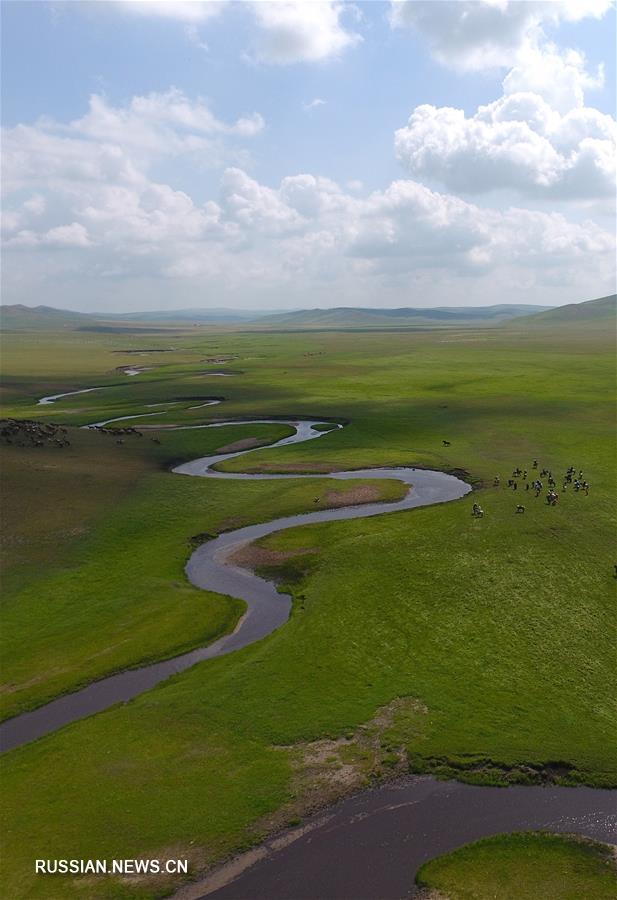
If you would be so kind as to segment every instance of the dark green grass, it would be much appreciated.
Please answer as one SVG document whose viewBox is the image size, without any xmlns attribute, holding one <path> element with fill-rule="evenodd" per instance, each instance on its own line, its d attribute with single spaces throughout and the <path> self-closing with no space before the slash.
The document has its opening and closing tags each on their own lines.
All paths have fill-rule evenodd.
<svg viewBox="0 0 617 900">
<path fill-rule="evenodd" d="M 230 416 L 301 415 L 350 420 L 350 424 L 305 445 L 253 453 L 229 466 L 303 470 L 405 464 L 468 470 L 487 516 L 471 520 L 472 499 L 378 518 L 303 528 L 271 537 L 269 547 L 316 550 L 282 569 L 297 597 L 290 623 L 266 640 L 231 657 L 202 664 L 132 702 L 9 754 L 3 762 L 6 806 L 10 814 L 6 882 L 10 897 L 49 896 L 50 887 L 31 875 L 36 848 L 44 846 L 50 855 L 119 855 L 149 853 L 191 842 L 197 867 L 260 836 L 265 817 L 292 794 L 289 755 L 281 746 L 350 732 L 396 696 L 416 697 L 428 707 L 423 733 L 405 740 L 412 767 L 496 782 L 557 772 L 567 781 L 615 785 L 615 630 L 613 437 L 614 347 L 612 336 L 578 328 L 541 332 L 451 332 L 427 335 L 218 335 L 200 345 L 200 357 L 228 352 L 245 375 L 215 380 L 204 392 L 225 394 L 227 404 L 199 411 L 208 420 Z M 284 513 L 298 482 L 251 485 L 203 484 L 203 508 L 187 504 L 179 533 L 193 534 L 210 528 L 210 503 L 234 515 L 264 518 Z M 496 472 L 506 480 L 515 465 L 529 466 L 534 456 L 557 473 L 572 464 L 582 467 L 592 486 L 590 496 L 567 494 L 556 509 L 525 496 L 526 514 L 517 516 L 514 507 L 523 495 L 489 487 Z M 188 362 L 132 380 L 117 401 L 121 410 L 196 392 L 199 365 Z M 155 506 L 166 513 L 147 528 L 162 529 L 156 555 L 171 554 L 179 585 L 182 554 L 166 530 L 165 517 L 176 521 L 179 486 L 160 490 L 158 480 L 142 504 L 127 499 L 127 521 L 141 528 Z M 91 896 L 140 896 L 142 888 L 96 883 Z M 305 482 L 294 502 L 311 509 L 314 482 Z M 87 396 L 90 412 L 107 411 L 102 392 Z M 30 415 L 22 382 L 15 404 Z M 62 880 L 67 897 L 81 889 Z M 67 379 L 80 386 L 78 371 Z"/>
<path fill-rule="evenodd" d="M 500 835 L 482 840 L 426 863 L 419 871 L 416 880 L 417 885 L 438 896 L 453 900 L 544 900 L 613 900 L 617 894 L 617 873 L 613 855 L 607 846 L 566 836 L 542 833 L 522 833 Z"/>
</svg>

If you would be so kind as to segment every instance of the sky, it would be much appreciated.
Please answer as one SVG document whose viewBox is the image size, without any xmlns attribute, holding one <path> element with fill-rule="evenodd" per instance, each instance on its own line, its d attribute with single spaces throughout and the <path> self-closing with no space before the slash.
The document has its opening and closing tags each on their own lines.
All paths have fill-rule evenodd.
<svg viewBox="0 0 617 900">
<path fill-rule="evenodd" d="M 615 291 L 615 8 L 613 0 L 406 0 L 399 2 L 198 2 L 5 0 L 2 4 L 2 302 L 110 312 L 212 307 L 249 310 L 344 306 L 384 307 L 532 303 L 554 305 L 594 298 Z"/>
</svg>

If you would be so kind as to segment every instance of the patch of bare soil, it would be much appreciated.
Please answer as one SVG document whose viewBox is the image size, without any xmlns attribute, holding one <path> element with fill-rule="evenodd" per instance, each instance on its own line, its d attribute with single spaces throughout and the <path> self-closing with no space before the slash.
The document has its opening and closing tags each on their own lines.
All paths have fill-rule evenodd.
<svg viewBox="0 0 617 900">
<path fill-rule="evenodd" d="M 341 507 L 361 504 L 379 501 L 381 498 L 381 492 L 379 487 L 374 485 L 365 485 L 352 488 L 339 490 L 329 490 L 324 496 L 324 503 L 329 507 Z"/>
<path fill-rule="evenodd" d="M 352 733 L 339 738 L 318 740 L 285 747 L 290 754 L 294 772 L 291 801 L 261 824 L 268 831 L 275 830 L 294 820 L 307 816 L 377 781 L 390 780 L 410 771 L 407 747 L 412 738 L 422 733 L 426 707 L 417 699 L 397 698 L 378 710 L 370 721 L 360 726 Z"/>
<path fill-rule="evenodd" d="M 250 543 L 242 547 L 229 556 L 229 561 L 234 565 L 253 570 L 259 567 L 270 566 L 275 566 L 291 558 L 310 553 L 316 552 L 310 549 L 298 549 L 286 551 L 279 551 L 261 547 L 254 543 Z"/>
<path fill-rule="evenodd" d="M 213 452 L 222 454 L 245 450 L 257 447 L 270 442 L 268 441 L 264 441 L 254 437 L 241 439 L 218 448 Z"/>
</svg>

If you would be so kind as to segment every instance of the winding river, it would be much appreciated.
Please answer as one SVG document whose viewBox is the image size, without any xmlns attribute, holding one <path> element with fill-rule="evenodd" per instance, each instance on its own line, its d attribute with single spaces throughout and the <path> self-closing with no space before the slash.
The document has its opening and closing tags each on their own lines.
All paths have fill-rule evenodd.
<svg viewBox="0 0 617 900">
<path fill-rule="evenodd" d="M 360 478 L 399 479 L 411 488 L 402 500 L 328 509 L 286 517 L 226 532 L 200 546 L 191 556 L 186 566 L 186 573 L 190 582 L 200 588 L 241 598 L 247 603 L 246 611 L 233 631 L 210 644 L 164 661 L 124 671 L 97 681 L 80 690 L 62 696 L 41 707 L 0 723 L 0 749 L 4 751 L 23 745 L 74 721 L 101 711 L 119 702 L 126 702 L 171 676 L 185 670 L 200 661 L 232 652 L 263 638 L 287 621 L 291 607 L 291 596 L 278 593 L 274 585 L 249 571 L 232 565 L 228 558 L 240 547 L 268 534 L 298 525 L 365 517 L 458 499 L 469 491 L 470 487 L 458 478 L 441 472 L 407 468 L 383 468 L 336 472 L 324 477 L 340 480 Z M 216 454 L 177 466 L 172 472 L 185 476 L 250 480 L 313 478 L 313 475 L 269 475 L 219 472 L 213 468 L 215 464 L 261 449 L 254 448 L 225 454 Z M 318 439 L 327 433 L 313 427 L 322 421 L 259 419 L 173 427 L 178 430 L 223 427 L 227 425 L 286 424 L 294 428 L 294 434 L 270 445 L 276 447 Z M 139 417 L 135 415 L 106 420 L 110 422 Z M 333 429 L 343 427 L 332 422 Z M 101 427 L 101 422 L 87 427 Z"/>
<path fill-rule="evenodd" d="M 536 787 L 515 786 L 506 789 L 475 786 L 424 778 L 406 778 L 347 799 L 217 869 L 201 881 L 184 887 L 176 894 L 177 900 L 196 900 L 205 896 L 225 900 L 378 900 L 398 900 L 412 895 L 414 874 L 423 862 L 478 838 L 505 831 L 537 829 L 576 833 L 607 842 L 615 841 L 616 792 L 592 788 Z M 263 536 L 298 525 L 366 517 L 459 499 L 469 493 L 470 487 L 456 477 L 440 472 L 409 468 L 360 469 L 315 476 L 230 473 L 215 470 L 214 464 L 255 451 L 248 450 L 208 456 L 177 466 L 172 472 L 183 476 L 236 479 L 280 479 L 326 477 L 342 481 L 355 478 L 398 479 L 411 488 L 402 500 L 323 510 L 278 519 L 222 533 L 193 552 L 185 568 L 188 579 L 197 587 L 242 598 L 248 607 L 233 632 L 206 646 L 158 663 L 118 673 L 0 724 L 0 747 L 5 751 L 28 743 L 63 726 L 130 699 L 203 660 L 233 652 L 263 638 L 288 620 L 292 598 L 278 593 L 273 584 L 231 563 L 230 558 L 239 548 Z M 289 424 L 295 433 L 271 445 L 278 447 L 320 438 L 325 434 L 314 427 L 324 419 L 308 421 L 262 419 L 171 427 L 184 428 L 213 428 L 228 425 L 264 423 Z M 79 391 L 40 400 L 48 403 Z M 95 425 L 139 417 L 135 414 Z"/>
</svg>

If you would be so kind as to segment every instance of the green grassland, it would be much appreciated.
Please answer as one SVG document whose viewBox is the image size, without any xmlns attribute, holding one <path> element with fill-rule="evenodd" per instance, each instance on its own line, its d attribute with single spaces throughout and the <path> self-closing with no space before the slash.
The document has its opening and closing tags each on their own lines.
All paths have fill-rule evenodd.
<svg viewBox="0 0 617 900">
<path fill-rule="evenodd" d="M 617 873 L 614 856 L 607 846 L 566 836 L 540 833 L 522 833 L 490 837 L 428 862 L 419 870 L 416 880 L 417 885 L 427 890 L 426 897 L 438 897 L 447 900 L 535 900 L 542 898 L 553 900 L 580 900 L 586 898 L 597 900 L 611 900 L 617 895 Z"/>
<path fill-rule="evenodd" d="M 225 444 L 250 436 L 272 442 L 293 432 L 285 425 L 259 425 L 163 433 L 155 446 L 147 438 L 125 437 L 122 447 L 100 433 L 70 430 L 71 448 L 6 448 L 3 483 L 7 552 L 2 556 L 6 572 L 3 605 L 2 652 L 3 669 L 2 710 L 4 718 L 111 672 L 206 644 L 233 628 L 244 607 L 243 602 L 196 589 L 186 582 L 182 568 L 192 549 L 207 536 L 277 515 L 306 510 L 317 490 L 328 493 L 328 483 L 296 482 L 281 495 L 279 484 L 273 481 L 242 485 L 220 481 L 206 484 L 200 479 L 173 476 L 161 466 L 164 459 L 176 461 L 214 452 Z M 387 482 L 379 489 L 382 499 L 396 499 L 404 493 L 398 482 Z M 355 480 L 342 488 L 349 491 L 357 484 Z"/>
<path fill-rule="evenodd" d="M 82 424 L 108 417 L 148 411 L 147 404 L 203 395 L 226 397 L 222 405 L 189 412 L 184 401 L 150 423 L 301 415 L 349 424 L 306 444 L 256 452 L 223 465 L 238 470 L 315 472 L 382 465 L 417 465 L 468 472 L 487 515 L 472 520 L 469 500 L 361 520 L 297 528 L 263 540 L 264 548 L 287 550 L 283 565 L 267 567 L 295 595 L 291 621 L 271 637 L 228 657 L 202 663 L 131 702 L 76 724 L 2 758 L 6 811 L 5 892 L 14 897 L 84 896 L 78 882 L 34 879 L 32 859 L 43 846 L 46 856 L 95 856 L 162 855 L 171 848 L 187 851 L 196 871 L 259 838 L 303 802 L 294 761 L 305 742 L 350 735 L 396 698 L 411 698 L 425 713 L 383 736 L 383 754 L 398 753 L 416 770 L 494 783 L 551 779 L 615 786 L 615 630 L 613 437 L 614 337 L 608 328 L 565 324 L 551 327 L 379 334 L 259 334 L 208 329 L 182 338 L 182 356 L 126 381 L 109 374 L 111 350 L 136 345 L 114 335 L 96 336 L 96 351 L 85 355 L 77 338 L 42 339 L 27 365 L 17 349 L 33 336 L 7 336 L 6 415 Z M 10 661 L 24 687 L 16 704 L 29 705 L 103 669 L 96 647 L 113 646 L 113 667 L 178 649 L 218 626 L 232 601 L 192 590 L 181 575 L 191 536 L 312 507 L 314 481 L 245 483 L 182 478 L 147 467 L 116 507 L 91 514 L 89 532 L 62 545 L 62 561 L 47 562 L 31 579 L 18 575 L 24 614 L 17 605 L 12 631 L 24 661 Z M 502 487 L 516 464 L 529 468 L 534 457 L 557 473 L 574 463 L 592 484 L 589 496 L 567 492 L 555 508 L 527 494 L 525 515 L 514 513 L 523 495 Z M 214 431 L 162 433 L 158 462 L 207 452 Z M 170 885 L 98 882 L 87 885 L 91 897 L 153 897 Z M 114 387 L 36 408 L 40 394 L 104 384 Z M 202 359 L 230 355 L 235 378 L 208 378 Z M 49 671 L 51 646 L 64 635 L 69 674 Z M 243 436 L 269 433 L 264 426 L 236 426 L 216 447 Z M 54 637 L 47 642 L 42 617 L 52 609 Z M 207 608 L 222 616 L 213 624 L 205 621 Z M 118 366 L 138 361 L 118 355 Z"/>
</svg>

